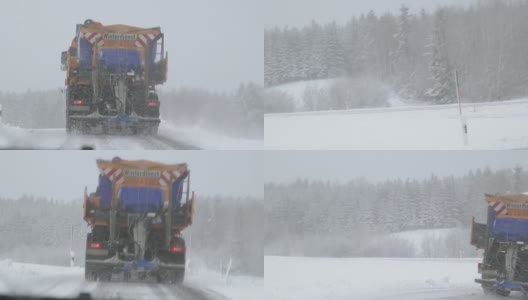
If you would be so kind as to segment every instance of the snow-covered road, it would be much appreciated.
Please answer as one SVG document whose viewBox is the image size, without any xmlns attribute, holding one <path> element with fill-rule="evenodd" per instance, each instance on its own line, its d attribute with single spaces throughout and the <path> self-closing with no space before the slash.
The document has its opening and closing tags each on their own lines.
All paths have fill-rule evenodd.
<svg viewBox="0 0 528 300">
<path fill-rule="evenodd" d="M 85 146 L 89 146 L 97 150 L 190 150 L 206 149 L 229 150 L 249 150 L 260 149 L 264 146 L 262 139 L 251 139 L 235 138 L 206 130 L 202 128 L 182 128 L 163 121 L 157 135 L 123 135 L 113 134 L 109 135 L 95 134 L 76 134 L 68 135 L 64 128 L 50 129 L 29 129 L 6 126 L 0 124 L 0 148 L 17 149 L 80 149 Z"/>
<path fill-rule="evenodd" d="M 66 134 L 65 129 L 25 129 L 4 127 L 0 129 L 0 146 L 8 148 L 23 149 L 67 149 L 71 150 L 80 149 L 85 146 L 101 150 L 115 149 L 124 150 L 167 150 L 171 149 L 178 150 L 191 150 L 200 149 L 197 146 L 177 139 L 177 137 L 172 137 L 161 129 L 159 135 L 117 135 L 87 134 L 83 135 L 79 134 Z M 2 137 L 4 141 L 1 141 Z"/>
<path fill-rule="evenodd" d="M 38 278 L 24 283 L 24 291 L 19 287 L 17 293 L 24 295 L 34 295 L 64 298 L 72 298 L 77 296 L 81 293 L 89 294 L 94 299 L 150 299 L 159 300 L 163 299 L 192 300 L 209 300 L 228 299 L 223 296 L 212 291 L 201 289 L 191 284 L 185 284 L 180 286 L 138 282 L 124 283 L 113 282 L 109 283 L 95 282 L 85 282 L 82 274 L 77 276 L 73 275 Z"/>
<path fill-rule="evenodd" d="M 200 148 L 193 145 L 178 141 L 162 135 L 154 136 L 141 136 L 95 135 L 66 135 L 63 129 L 36 129 L 27 131 L 15 139 L 14 148 L 41 149 L 67 149 L 71 150 L 80 149 L 84 146 L 88 146 L 96 149 L 105 150 L 110 149 L 143 150 L 167 150 L 171 149 L 178 150 L 192 150 Z"/>
<path fill-rule="evenodd" d="M 474 299 L 504 299 L 504 297 L 485 296 L 478 284 L 474 283 L 474 278 L 478 277 L 477 270 L 477 263 L 480 259 L 411 259 L 367 258 L 318 258 L 296 257 L 274 257 L 266 256 L 265 261 L 265 285 L 268 298 L 291 300 L 331 299 L 340 300 L 349 299 L 372 300 L 412 300 L 457 299 L 467 300 Z M 518 298 L 522 295 L 512 294 L 512 298 Z"/>
<path fill-rule="evenodd" d="M 0 295 L 10 294 L 60 298 L 72 298 L 77 297 L 82 293 L 87 293 L 94 299 L 151 299 L 155 300 L 162 299 L 189 300 L 223 300 L 262 299 L 262 279 L 241 276 L 233 277 L 227 283 L 220 274 L 205 270 L 192 272 L 186 275 L 184 285 L 159 284 L 152 280 L 145 282 L 132 281 L 128 282 L 85 282 L 84 277 L 84 269 L 79 267 L 66 267 L 19 263 L 5 260 L 0 262 Z"/>
</svg>

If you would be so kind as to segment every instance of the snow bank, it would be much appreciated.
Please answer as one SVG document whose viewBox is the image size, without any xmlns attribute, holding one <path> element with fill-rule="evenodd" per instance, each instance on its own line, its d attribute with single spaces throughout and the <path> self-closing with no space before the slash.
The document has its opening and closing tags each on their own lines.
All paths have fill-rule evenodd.
<svg viewBox="0 0 528 300">
<path fill-rule="evenodd" d="M 269 257 L 265 258 L 265 283 L 267 296 L 271 299 L 300 299 L 304 300 L 319 299 L 434 299 L 431 295 L 449 296 L 453 299 L 458 299 L 475 296 L 482 297 L 482 293 L 479 286 L 472 281 L 478 276 L 476 266 L 479 259 L 401 259 L 349 258 L 343 259 L 333 258 Z"/>
<path fill-rule="evenodd" d="M 301 81 L 275 86 L 268 89 L 274 91 L 281 92 L 290 95 L 293 99 L 297 108 L 299 109 L 303 107 L 303 96 L 306 89 L 308 88 L 325 90 L 328 89 L 335 83 L 336 79 L 319 79 L 321 80 Z"/>
<path fill-rule="evenodd" d="M 64 128 L 36 129 L 30 129 L 7 125 L 0 124 L 0 147 L 5 148 L 16 148 L 29 149 L 59 149 L 65 144 L 69 137 L 68 137 Z M 79 147 L 75 149 L 80 149 L 80 145 Z"/>
<path fill-rule="evenodd" d="M 78 295 L 80 287 L 84 282 L 84 269 L 79 267 L 65 267 L 14 262 L 10 260 L 2 260 L 0 263 L 0 293 L 5 294 L 16 294 L 27 295 L 29 294 L 43 296 L 44 294 L 56 297 L 72 297 Z M 57 284 L 48 284 L 55 287 L 50 289 L 46 286 L 46 282 L 53 283 L 58 282 L 65 283 L 60 285 Z"/>
<path fill-rule="evenodd" d="M 325 91 L 329 90 L 333 85 L 339 82 L 343 78 L 331 78 L 327 79 L 323 79 L 304 81 L 299 81 L 275 86 L 267 89 L 270 91 L 274 91 L 284 93 L 292 97 L 297 109 L 303 109 L 304 107 L 303 99 L 305 91 L 308 89 L 315 89 Z M 410 102 L 409 100 L 405 100 L 400 97 L 394 92 L 390 92 L 389 95 L 388 102 L 391 107 L 396 107 L 409 106 L 408 102 Z M 416 105 L 420 105 L 416 101 L 412 101 Z M 387 87 L 382 87 L 382 88 L 391 90 Z"/>
<path fill-rule="evenodd" d="M 464 146 L 461 126 L 457 105 L 421 106 L 404 106 L 388 108 L 362 109 L 343 111 L 332 111 L 265 115 L 265 148 L 270 149 L 305 149 L 316 150 L 339 149 L 366 150 L 442 150 L 471 149 L 519 149 L 528 147 L 528 136 L 525 128 L 528 128 L 528 98 L 510 101 L 486 103 L 465 104 L 463 110 L 467 121 L 469 133 L 469 146 Z"/>
<path fill-rule="evenodd" d="M 124 135 L 75 135 L 69 136 L 66 132 L 64 128 L 52 129 L 28 129 L 9 126 L 0 124 L 0 148 L 6 148 L 69 149 L 81 149 L 82 146 L 89 145 L 101 150 L 116 149 L 141 150 L 146 149 L 157 149 L 161 147 L 173 147 L 171 141 L 175 144 L 185 144 L 203 149 L 232 150 L 253 150 L 262 149 L 264 143 L 262 139 L 248 139 L 238 138 L 212 132 L 199 127 L 181 127 L 175 126 L 167 122 L 162 122 L 159 129 L 159 137 L 163 139 L 169 140 L 168 144 L 161 140 L 161 146 L 150 143 L 144 136 Z"/>
<path fill-rule="evenodd" d="M 69 275 L 76 276 L 80 276 L 84 277 L 84 269 L 78 266 L 74 267 L 57 266 L 36 264 L 14 262 L 14 261 L 8 259 L 0 261 L 0 274 L 9 277 L 14 277 L 8 275 L 12 274 L 16 274 L 16 277 L 20 278 L 21 277 L 29 278 L 30 277 L 34 278 L 46 276 Z"/>
<path fill-rule="evenodd" d="M 196 146 L 202 149 L 211 150 L 257 150 L 263 148 L 264 143 L 262 139 L 248 139 L 232 137 L 227 133 L 225 134 L 221 134 L 212 132 L 200 127 L 185 127 L 174 125 L 168 122 L 162 121 L 159 130 L 159 135 L 178 141 Z"/>
<path fill-rule="evenodd" d="M 220 273 L 204 269 L 191 271 L 185 280 L 185 285 L 190 285 L 210 291 L 214 294 L 219 294 L 229 299 L 235 300 L 258 299 L 268 299 L 263 297 L 264 283 L 262 278 L 247 276 L 231 276 L 227 279 Z"/>
<path fill-rule="evenodd" d="M 429 229 L 421 230 L 407 231 L 396 233 L 389 235 L 390 238 L 396 238 L 404 240 L 412 244 L 415 250 L 415 253 L 419 256 L 423 255 L 424 251 L 423 246 L 425 241 L 429 239 L 433 239 L 437 240 L 442 241 L 446 243 L 449 236 L 453 234 L 458 234 L 465 235 L 469 240 L 469 230 L 460 229 L 456 228 L 446 228 L 442 229 Z"/>
</svg>

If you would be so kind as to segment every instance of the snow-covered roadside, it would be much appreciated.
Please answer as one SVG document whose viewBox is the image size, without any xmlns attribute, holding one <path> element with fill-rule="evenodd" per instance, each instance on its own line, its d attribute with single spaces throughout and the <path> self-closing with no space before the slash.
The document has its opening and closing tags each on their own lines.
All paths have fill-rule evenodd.
<svg viewBox="0 0 528 300">
<path fill-rule="evenodd" d="M 308 300 L 315 299 L 432 299 L 445 297 L 449 295 L 453 299 L 477 299 L 483 296 L 479 286 L 472 281 L 478 276 L 476 266 L 479 259 L 395 259 L 373 258 L 317 258 L 295 257 L 273 257 L 267 256 L 264 261 L 265 265 L 265 282 L 266 292 L 270 299 Z"/>
<path fill-rule="evenodd" d="M 59 266 L 46 265 L 26 263 L 20 263 L 7 259 L 0 261 L 0 274 L 12 278 L 36 278 L 40 277 L 44 275 L 49 276 L 65 275 L 78 276 L 84 276 L 84 269 L 77 266 L 73 267 Z M 12 275 L 16 273 L 16 277 Z"/>
<path fill-rule="evenodd" d="M 0 124 L 0 148 L 30 149 L 34 148 L 47 149 L 58 149 L 63 145 L 68 138 L 64 129 L 28 129 Z"/>
<path fill-rule="evenodd" d="M 14 262 L 10 260 L 2 260 L 0 263 L 0 294 L 12 294 L 29 295 L 27 294 L 41 295 L 45 294 L 57 297 L 71 297 L 79 294 L 79 290 L 84 282 L 84 269 L 79 267 L 68 267 L 44 265 Z M 52 289 L 47 288 L 50 284 L 56 282 L 61 282 L 60 286 L 58 285 Z M 47 287 L 45 290 L 39 290 L 43 287 Z"/>
<path fill-rule="evenodd" d="M 423 250 L 424 242 L 428 239 L 436 239 L 443 242 L 447 244 L 449 235 L 461 235 L 466 237 L 469 239 L 470 234 L 469 229 L 453 228 L 444 228 L 440 229 L 429 229 L 419 230 L 405 231 L 391 234 L 387 237 L 401 239 L 407 241 L 414 247 L 416 255 L 420 256 L 424 254 L 424 248 Z"/>
<path fill-rule="evenodd" d="M 116 149 L 138 150 L 147 149 L 155 149 L 160 148 L 160 150 L 175 149 L 190 147 L 208 150 L 255 150 L 262 149 L 264 144 L 263 139 L 245 139 L 230 137 L 226 135 L 217 134 L 199 127 L 192 127 L 184 128 L 175 126 L 162 120 L 159 130 L 158 136 L 151 136 L 147 137 L 140 135 L 137 136 L 128 134 L 124 135 L 75 135 L 69 136 L 66 132 L 64 128 L 48 129 L 28 129 L 4 125 L 0 124 L 0 148 L 13 148 L 17 149 L 21 148 L 32 149 L 79 149 L 86 144 L 101 150 Z M 159 145 L 150 143 L 154 138 Z"/>
<path fill-rule="evenodd" d="M 511 101 L 473 104 L 464 104 L 464 114 L 467 120 L 469 135 L 469 146 L 464 145 L 461 125 L 458 114 L 458 107 L 454 105 L 422 106 L 403 106 L 388 108 L 287 114 L 265 115 L 265 145 L 267 149 L 285 149 L 290 150 L 299 149 L 322 150 L 330 149 L 367 150 L 449 150 L 464 149 L 468 150 L 495 149 L 519 149 L 528 147 L 528 99 L 520 99 Z"/>
<path fill-rule="evenodd" d="M 251 139 L 237 138 L 226 135 L 219 134 L 200 127 L 181 127 L 165 121 L 162 121 L 159 130 L 159 135 L 188 144 L 194 145 L 205 150 L 256 150 L 263 149 L 264 145 L 264 141 L 261 139 Z"/>
<path fill-rule="evenodd" d="M 303 98 L 307 89 L 314 90 L 324 91 L 328 92 L 330 88 L 344 78 L 330 78 L 328 79 L 323 79 L 304 81 L 293 82 L 271 87 L 267 90 L 274 92 L 280 92 L 289 95 L 293 101 L 297 110 L 303 111 L 305 106 Z M 417 101 L 411 100 L 404 100 L 395 93 L 388 87 L 382 87 L 389 92 L 387 102 L 392 107 L 400 107 L 405 106 L 418 105 Z"/>
<path fill-rule="evenodd" d="M 264 278 L 246 276 L 232 275 L 226 280 L 225 276 L 217 272 L 210 271 L 210 270 L 201 269 L 199 270 L 194 270 L 186 279 L 186 284 L 196 287 L 200 287 L 233 300 L 243 300 L 250 299 L 259 300 L 270 299 L 264 297 Z"/>
<path fill-rule="evenodd" d="M 270 91 L 282 92 L 291 96 L 294 102 L 297 109 L 302 109 L 303 105 L 304 107 L 303 98 L 304 94 L 307 88 L 320 90 L 324 90 L 328 89 L 335 83 L 337 79 L 319 79 L 321 80 L 302 81 L 289 83 L 276 86 L 269 88 Z"/>
</svg>

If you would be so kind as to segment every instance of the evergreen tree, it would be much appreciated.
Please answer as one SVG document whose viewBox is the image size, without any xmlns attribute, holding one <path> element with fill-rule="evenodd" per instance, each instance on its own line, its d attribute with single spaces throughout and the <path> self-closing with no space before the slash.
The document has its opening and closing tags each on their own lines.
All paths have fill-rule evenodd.
<svg viewBox="0 0 528 300">
<path fill-rule="evenodd" d="M 358 60 L 358 64 L 360 69 L 364 74 L 373 75 L 375 74 L 378 68 L 375 65 L 380 63 L 376 58 L 376 52 L 375 50 L 377 46 L 376 44 L 375 31 L 378 21 L 377 17 L 373 11 L 370 11 L 366 17 L 362 15 L 360 19 L 360 31 L 361 33 L 358 41 L 359 45 Z"/>
<path fill-rule="evenodd" d="M 299 59 L 300 63 L 299 68 L 299 73 L 302 80 L 307 80 L 311 79 L 312 70 L 312 66 L 311 62 L 312 62 L 313 40 L 313 33 L 310 27 L 304 27 L 301 32 L 301 47 Z"/>
<path fill-rule="evenodd" d="M 411 88 L 412 76 L 414 69 L 414 63 L 411 52 L 410 35 L 411 33 L 409 8 L 404 5 L 402 5 L 400 9 L 400 15 L 398 21 L 398 30 L 394 37 L 396 41 L 397 47 L 392 55 L 393 67 L 395 77 L 395 83 L 398 89 L 399 94 L 404 97 L 409 97 L 411 94 Z"/>
<path fill-rule="evenodd" d="M 264 83 L 267 88 L 275 84 L 277 79 L 275 75 L 277 71 L 277 65 L 275 51 L 275 47 L 277 47 L 277 31 L 265 31 L 264 36 Z"/>
<path fill-rule="evenodd" d="M 460 228 L 447 238 L 432 238 L 425 241 L 426 256 L 437 257 L 458 256 L 462 253 L 474 253 L 467 242 L 462 243 L 462 236 L 467 238 L 471 217 L 475 216 L 479 220 L 485 220 L 487 205 L 484 199 L 484 193 L 503 194 L 511 192 L 513 186 L 517 186 L 520 191 L 528 191 L 528 172 L 521 168 L 500 170 L 486 169 L 469 172 L 465 176 L 440 178 L 434 174 L 425 180 L 388 180 L 380 182 L 371 182 L 361 178 L 345 183 L 331 183 L 324 181 L 309 181 L 301 179 L 291 184 L 265 184 L 265 196 L 268 209 L 266 213 L 266 237 L 267 251 L 271 251 L 275 255 L 300 255 L 308 252 L 314 255 L 329 255 L 329 253 L 347 253 L 354 255 L 352 250 L 343 247 L 357 249 L 357 247 L 346 246 L 351 239 L 357 245 L 367 245 L 378 239 L 380 234 L 384 236 L 390 233 L 409 230 L 428 229 Z M 325 249 L 316 250 L 314 244 L 326 244 Z M 332 243 L 323 243 L 328 238 Z M 279 252 L 277 244 L 281 247 Z"/>
<path fill-rule="evenodd" d="M 337 77 L 341 76 L 345 74 L 345 61 L 343 53 L 343 49 L 340 43 L 338 35 L 338 31 L 336 22 L 333 22 L 325 27 L 326 46 L 325 53 L 325 64 L 328 69 L 328 77 Z"/>
<path fill-rule="evenodd" d="M 328 67 L 325 63 L 325 38 L 323 28 L 316 21 L 312 21 L 311 29 L 313 45 L 310 59 L 311 69 L 309 75 L 309 79 L 317 79 L 326 78 L 328 75 Z"/>
<path fill-rule="evenodd" d="M 301 47 L 302 45 L 302 37 L 300 32 L 296 27 L 287 31 L 287 48 L 288 52 L 287 54 L 288 60 L 288 75 L 289 73 L 288 81 L 296 81 L 304 79 L 303 74 L 304 76 L 303 64 L 301 55 L 302 51 Z"/>
<path fill-rule="evenodd" d="M 430 46 L 431 52 L 431 62 L 430 69 L 433 81 L 433 87 L 426 92 L 426 96 L 434 102 L 438 104 L 454 103 L 456 100 L 455 96 L 454 73 L 448 57 L 445 27 L 446 27 L 445 15 L 443 10 L 438 10 L 435 15 L 434 29 Z"/>
</svg>

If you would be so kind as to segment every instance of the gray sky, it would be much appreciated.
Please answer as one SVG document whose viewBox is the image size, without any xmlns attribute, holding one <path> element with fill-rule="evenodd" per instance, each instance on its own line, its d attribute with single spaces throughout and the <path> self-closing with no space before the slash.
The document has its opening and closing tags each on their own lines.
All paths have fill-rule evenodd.
<svg viewBox="0 0 528 300">
<path fill-rule="evenodd" d="M 169 53 L 169 80 L 163 87 L 170 89 L 182 86 L 199 87 L 220 91 L 229 91 L 237 88 L 240 82 L 252 81 L 263 83 L 263 28 L 260 5 L 264 2 L 259 0 L 153 0 L 149 1 L 129 0 L 93 0 L 89 2 L 80 2 L 68 0 L 1 0 L 0 17 L 2 25 L 0 29 L 1 42 L 0 59 L 2 70 L 0 77 L 0 91 L 26 91 L 29 87 L 33 90 L 51 89 L 63 86 L 65 73 L 60 70 L 60 53 L 68 48 L 75 33 L 75 25 L 89 18 L 100 21 L 104 24 L 124 24 L 142 27 L 153 27 L 160 26 L 165 34 L 165 45 Z"/>
<path fill-rule="evenodd" d="M 469 171 L 488 166 L 493 169 L 502 168 L 513 168 L 517 163 L 528 170 L 528 151 L 269 151 L 265 157 L 270 162 L 265 165 L 264 174 L 266 182 L 288 183 L 298 178 L 317 179 L 344 182 L 354 178 L 363 177 L 372 181 L 400 178 L 404 179 L 409 178 L 423 179 L 429 177 L 433 172 L 439 176 L 464 175 Z"/>
<path fill-rule="evenodd" d="M 118 156 L 124 159 L 145 159 L 168 163 L 176 163 L 187 162 L 191 171 L 191 189 L 197 193 L 197 199 L 202 195 L 244 196 L 248 195 L 263 198 L 263 182 L 261 156 L 261 152 L 255 151 L 109 151 L 0 151 L 0 165 L 2 169 L 0 176 L 1 187 L 0 196 L 14 198 L 24 194 L 46 197 L 51 197 L 62 200 L 70 200 L 82 198 L 84 187 L 88 185 L 88 191 L 95 191 L 99 172 L 95 160 L 99 158 L 108 159 Z"/>
<path fill-rule="evenodd" d="M 33 195 L 65 200 L 81 198 L 86 185 L 91 192 L 96 189 L 98 172 L 95 162 L 97 158 L 110 159 L 116 155 L 124 159 L 146 159 L 169 163 L 187 162 L 192 172 L 191 187 L 200 195 L 226 195 L 241 196 L 250 195 L 263 198 L 263 182 L 290 182 L 298 178 L 318 179 L 344 182 L 354 178 L 363 177 L 372 181 L 399 178 L 412 178 L 423 179 L 434 173 L 440 176 L 463 175 L 469 171 L 488 166 L 494 169 L 503 168 L 511 168 L 518 164 L 528 170 L 528 151 L 146 151 L 0 151 L 1 183 L 0 196 L 15 198 L 25 193 Z"/>
<path fill-rule="evenodd" d="M 313 19 L 321 23 L 327 23 L 334 20 L 341 24 L 345 23 L 353 16 L 357 16 L 368 13 L 370 10 L 374 10 L 378 15 L 387 12 L 397 12 L 403 3 L 410 7 L 411 13 L 418 13 L 423 8 L 430 12 L 440 5 L 463 4 L 472 3 L 476 0 L 402 0 L 398 1 L 392 0 L 290 0 L 266 0 L 265 14 L 264 23 L 266 28 L 277 26 L 281 27 L 286 25 L 299 27 L 309 24 Z"/>
</svg>

